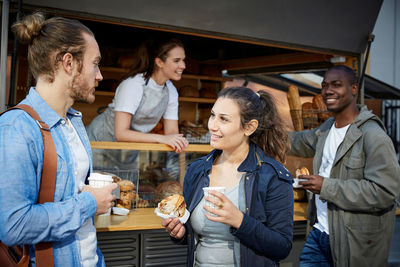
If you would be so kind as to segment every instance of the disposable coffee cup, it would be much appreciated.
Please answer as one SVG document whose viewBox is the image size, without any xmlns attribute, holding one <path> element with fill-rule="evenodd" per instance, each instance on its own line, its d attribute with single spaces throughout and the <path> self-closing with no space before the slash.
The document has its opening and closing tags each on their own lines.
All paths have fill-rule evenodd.
<svg viewBox="0 0 400 267">
<path fill-rule="evenodd" d="M 219 198 L 212 196 L 214 195 L 209 194 L 209 191 L 217 191 L 222 193 L 225 194 L 225 187 L 205 187 L 203 188 L 204 196 L 205 198 L 209 197 L 217 199 Z M 212 203 L 208 201 L 205 201 L 205 205 L 209 207 L 214 209 L 219 208 L 216 206 Z"/>
<path fill-rule="evenodd" d="M 293 187 L 295 188 L 299 188 L 304 187 L 298 183 L 304 181 L 308 181 L 307 179 L 303 179 L 295 178 L 294 179 Z"/>
<path fill-rule="evenodd" d="M 92 173 L 88 179 L 89 181 L 89 185 L 95 188 L 101 188 L 106 186 L 112 183 L 113 181 L 113 179 L 111 175 L 107 175 L 98 173 Z M 99 215 L 100 216 L 106 215 L 110 215 L 111 213 L 111 208 L 109 208 L 107 212 L 107 213 Z"/>
</svg>

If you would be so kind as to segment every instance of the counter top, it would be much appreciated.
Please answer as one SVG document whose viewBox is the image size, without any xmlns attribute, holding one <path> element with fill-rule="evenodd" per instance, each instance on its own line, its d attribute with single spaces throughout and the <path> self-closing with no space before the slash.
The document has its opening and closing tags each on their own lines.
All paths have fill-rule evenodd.
<svg viewBox="0 0 400 267">
<path fill-rule="evenodd" d="M 161 222 L 163 220 L 154 213 L 154 208 L 139 208 L 131 211 L 128 215 L 124 216 L 114 215 L 96 216 L 95 221 L 95 226 L 98 232 L 115 231 L 143 230 L 158 229 L 162 229 Z M 299 221 L 306 220 L 307 208 L 307 202 L 295 202 L 294 209 L 294 221 Z"/>
<path fill-rule="evenodd" d="M 140 230 L 159 229 L 163 228 L 161 224 L 162 219 L 154 213 L 154 208 L 136 208 L 138 209 L 131 210 L 129 214 L 125 216 L 115 215 L 111 215 L 95 216 L 95 226 L 98 232 L 115 231 Z"/>
</svg>

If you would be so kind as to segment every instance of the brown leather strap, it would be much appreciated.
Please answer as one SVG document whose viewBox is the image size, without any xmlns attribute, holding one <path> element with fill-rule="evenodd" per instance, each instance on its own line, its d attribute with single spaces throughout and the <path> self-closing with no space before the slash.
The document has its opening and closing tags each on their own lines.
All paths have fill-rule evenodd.
<svg viewBox="0 0 400 267">
<path fill-rule="evenodd" d="M 37 203 L 54 202 L 54 197 L 57 167 L 57 158 L 56 149 L 51 135 L 49 126 L 41 120 L 39 116 L 31 106 L 23 104 L 21 104 L 6 110 L 21 109 L 28 113 L 37 123 L 41 131 L 44 143 L 43 164 L 39 194 Z M 36 266 L 43 267 L 54 266 L 54 260 L 52 244 L 51 242 L 41 242 L 35 246 Z M 29 253 L 27 247 L 24 245 L 24 256 L 22 260 L 26 260 L 25 253 Z"/>
<path fill-rule="evenodd" d="M 30 258 L 29 253 L 29 247 L 28 245 L 24 245 L 23 248 L 23 253 L 22 257 L 18 263 L 17 267 L 25 267 L 29 266 L 29 262 Z"/>
<path fill-rule="evenodd" d="M 49 126 L 45 122 L 41 121 L 41 119 L 31 106 L 20 104 L 20 105 L 13 107 L 13 109 L 18 108 L 23 110 L 29 114 L 36 121 L 40 128 L 43 139 L 44 144 L 43 161 L 43 168 L 41 178 L 42 176 L 40 187 L 38 200 L 37 202 L 41 204 L 48 202 L 54 202 L 54 197 L 55 187 L 57 168 L 57 160 L 56 149 L 51 135 Z"/>
</svg>

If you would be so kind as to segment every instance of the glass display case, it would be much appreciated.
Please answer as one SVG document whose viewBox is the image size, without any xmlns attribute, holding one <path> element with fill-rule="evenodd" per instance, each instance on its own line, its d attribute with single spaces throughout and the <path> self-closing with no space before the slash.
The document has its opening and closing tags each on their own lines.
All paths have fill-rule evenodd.
<svg viewBox="0 0 400 267">
<path fill-rule="evenodd" d="M 190 144 L 185 152 L 179 153 L 174 152 L 169 146 L 163 144 L 120 142 L 100 142 L 92 141 L 91 145 L 93 153 L 93 158 L 94 172 L 104 172 L 113 176 L 115 180 L 125 181 L 128 180 L 133 184 L 133 189 L 127 192 L 120 185 L 121 195 L 121 199 L 116 202 L 126 206 L 130 204 L 130 209 L 143 208 L 152 208 L 157 206 L 157 203 L 167 196 L 175 193 L 182 194 L 182 189 L 183 181 L 187 165 L 196 159 L 207 154 L 212 150 L 211 146 L 203 144 Z M 122 161 L 127 158 L 132 159 L 121 164 L 115 160 L 117 158 Z"/>
</svg>

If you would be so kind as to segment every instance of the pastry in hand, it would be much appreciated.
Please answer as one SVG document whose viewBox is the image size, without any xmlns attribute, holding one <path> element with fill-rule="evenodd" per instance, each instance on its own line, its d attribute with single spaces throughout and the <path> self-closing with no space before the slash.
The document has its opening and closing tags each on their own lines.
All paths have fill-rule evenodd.
<svg viewBox="0 0 400 267">
<path fill-rule="evenodd" d="M 306 167 L 303 167 L 296 169 L 296 178 L 300 175 L 310 175 L 309 172 L 309 171 Z"/>
<path fill-rule="evenodd" d="M 169 215 L 169 214 L 174 213 L 172 214 L 178 217 L 182 217 L 185 213 L 186 208 L 186 204 L 184 200 L 184 197 L 178 194 L 173 194 L 175 195 L 169 196 L 167 197 L 160 202 L 158 206 L 159 206 L 159 210 L 161 213 Z"/>
</svg>

